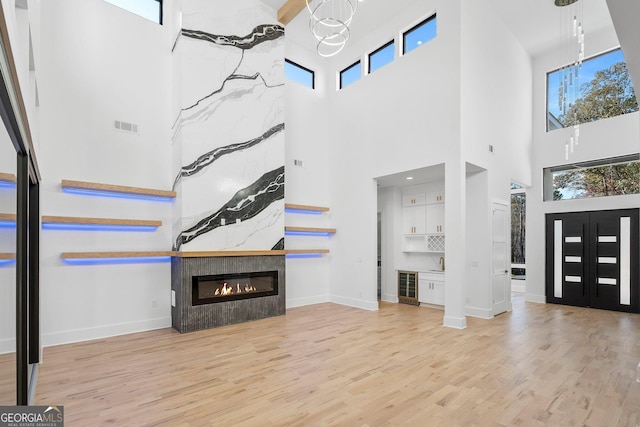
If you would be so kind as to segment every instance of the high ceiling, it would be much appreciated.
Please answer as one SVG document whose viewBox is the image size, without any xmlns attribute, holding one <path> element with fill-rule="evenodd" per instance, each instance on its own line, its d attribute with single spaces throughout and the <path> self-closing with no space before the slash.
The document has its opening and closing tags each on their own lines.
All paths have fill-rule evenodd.
<svg viewBox="0 0 640 427">
<path fill-rule="evenodd" d="M 553 0 L 462 0 L 483 2 L 494 11 L 526 49 L 532 57 L 558 45 L 562 41 L 561 27 L 562 9 L 555 6 Z M 419 0 L 364 0 L 358 4 L 358 10 L 351 27 L 351 33 L 352 39 L 356 39 L 375 30 L 378 24 L 405 6 Z M 581 0 L 586 32 L 595 32 L 613 26 L 605 0 Z M 304 9 L 287 27 L 288 34 L 300 44 L 314 49 L 314 39 L 309 35 L 307 13 Z M 262 0 L 265 4 L 277 10 L 287 2 L 284 0 Z"/>
</svg>

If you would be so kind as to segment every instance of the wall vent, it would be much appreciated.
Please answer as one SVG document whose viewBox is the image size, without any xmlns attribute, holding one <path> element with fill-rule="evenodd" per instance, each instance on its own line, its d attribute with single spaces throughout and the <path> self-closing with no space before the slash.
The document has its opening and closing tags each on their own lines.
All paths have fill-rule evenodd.
<svg viewBox="0 0 640 427">
<path fill-rule="evenodd" d="M 138 125 L 136 124 L 121 121 L 115 120 L 114 125 L 115 129 L 125 132 L 138 134 Z"/>
<path fill-rule="evenodd" d="M 294 165 L 297 166 L 304 166 L 304 162 L 301 160 L 294 160 Z"/>
<path fill-rule="evenodd" d="M 494 147 L 493 145 L 489 145 L 489 152 L 492 153 L 494 152 Z"/>
</svg>

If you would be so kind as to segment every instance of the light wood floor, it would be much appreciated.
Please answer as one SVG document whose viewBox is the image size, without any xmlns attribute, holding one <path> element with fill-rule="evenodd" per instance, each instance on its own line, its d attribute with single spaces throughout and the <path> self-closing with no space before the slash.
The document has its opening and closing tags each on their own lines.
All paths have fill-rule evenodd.
<svg viewBox="0 0 640 427">
<path fill-rule="evenodd" d="M 640 358 L 640 316 L 589 309 L 527 303 L 520 298 L 514 302 L 514 311 L 489 321 L 469 318 L 467 330 L 457 330 L 441 327 L 443 311 L 394 304 L 382 304 L 379 312 L 369 312 L 327 303 L 288 310 L 286 316 L 183 335 L 168 329 L 45 349 L 37 391 L 36 405 L 65 405 L 66 426 L 280 426 L 585 426 L 640 426 L 640 383 L 636 383 L 636 367 Z"/>
</svg>

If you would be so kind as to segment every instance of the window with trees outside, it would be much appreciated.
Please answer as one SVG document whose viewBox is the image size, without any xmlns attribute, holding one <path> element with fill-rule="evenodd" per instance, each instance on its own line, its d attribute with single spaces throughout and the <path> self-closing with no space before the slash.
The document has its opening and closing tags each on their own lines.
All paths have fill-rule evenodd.
<svg viewBox="0 0 640 427">
<path fill-rule="evenodd" d="M 618 49 L 584 60 L 578 74 L 579 80 L 574 82 L 574 76 L 567 72 L 566 68 L 547 73 L 547 132 L 557 129 L 638 111 L 638 104 L 628 72 L 622 50 Z M 567 99 L 563 104 L 564 95 Z"/>
<path fill-rule="evenodd" d="M 544 169 L 543 173 L 544 189 L 544 200 L 562 200 L 634 194 L 640 194 L 640 155 L 634 154 L 632 155 L 567 165 Z"/>
<path fill-rule="evenodd" d="M 526 202 L 526 197 L 525 188 L 515 184 L 511 184 L 511 258 L 512 280 L 525 280 L 526 276 L 525 258 Z"/>
</svg>

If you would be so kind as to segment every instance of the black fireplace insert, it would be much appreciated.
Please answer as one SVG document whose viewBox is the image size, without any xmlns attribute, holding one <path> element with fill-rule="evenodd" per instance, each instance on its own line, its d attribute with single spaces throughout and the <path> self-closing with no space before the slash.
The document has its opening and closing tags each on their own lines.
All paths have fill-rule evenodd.
<svg viewBox="0 0 640 427">
<path fill-rule="evenodd" d="M 268 271 L 264 272 L 254 272 L 199 276 L 192 276 L 192 306 L 228 301 L 269 296 L 278 295 L 278 271 Z"/>
</svg>

